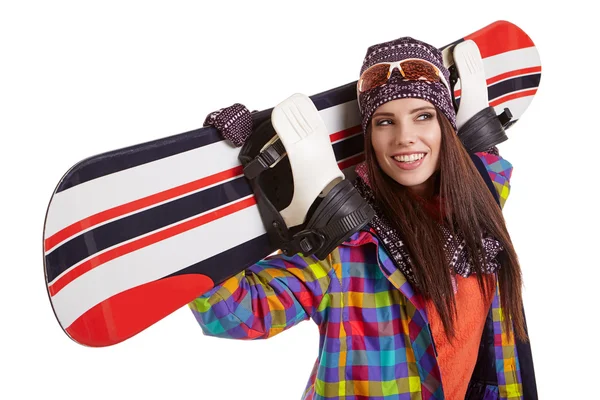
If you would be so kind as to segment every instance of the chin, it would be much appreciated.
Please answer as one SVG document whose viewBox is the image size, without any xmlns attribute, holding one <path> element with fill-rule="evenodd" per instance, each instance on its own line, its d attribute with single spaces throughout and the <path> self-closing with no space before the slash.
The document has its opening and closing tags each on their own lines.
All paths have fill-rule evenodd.
<svg viewBox="0 0 600 400">
<path fill-rule="evenodd" d="M 422 176 L 420 173 L 420 176 L 411 176 L 413 177 L 402 176 L 398 174 L 394 174 L 396 175 L 391 177 L 398 183 L 408 188 L 421 185 L 428 181 L 431 176 L 432 175 Z"/>
</svg>

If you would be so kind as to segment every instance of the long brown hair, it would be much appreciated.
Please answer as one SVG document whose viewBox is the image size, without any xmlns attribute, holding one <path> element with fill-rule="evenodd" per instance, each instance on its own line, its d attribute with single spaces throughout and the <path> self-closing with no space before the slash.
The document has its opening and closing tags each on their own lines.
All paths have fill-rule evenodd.
<svg viewBox="0 0 600 400">
<path fill-rule="evenodd" d="M 510 332 L 509 326 L 512 321 L 516 335 L 520 340 L 527 340 L 524 325 L 521 288 L 522 282 L 520 265 L 506 226 L 502 212 L 447 118 L 438 110 L 436 114 L 441 128 L 440 167 L 431 179 L 435 180 L 436 191 L 442 199 L 440 214 L 455 238 L 459 233 L 465 239 L 468 255 L 473 264 L 479 285 L 482 298 L 489 296 L 495 288 L 483 273 L 483 264 L 477 254 L 485 254 L 481 239 L 484 229 L 502 244 L 504 250 L 499 253 L 498 260 L 501 264 L 498 274 L 499 287 L 506 331 Z M 393 226 L 401 235 L 413 262 L 414 274 L 419 284 L 418 290 L 424 298 L 432 301 L 441 318 L 447 338 L 455 337 L 456 306 L 449 268 L 442 245 L 444 239 L 441 231 L 432 217 L 424 210 L 419 201 L 407 188 L 392 179 L 379 166 L 371 142 L 371 124 L 369 124 L 365 137 L 365 159 L 376 200 Z"/>
</svg>

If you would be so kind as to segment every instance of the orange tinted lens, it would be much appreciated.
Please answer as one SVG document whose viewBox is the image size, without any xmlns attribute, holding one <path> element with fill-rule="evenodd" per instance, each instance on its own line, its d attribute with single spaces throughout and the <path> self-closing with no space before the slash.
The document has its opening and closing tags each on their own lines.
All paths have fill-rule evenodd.
<svg viewBox="0 0 600 400">
<path fill-rule="evenodd" d="M 440 77 L 439 76 L 436 68 L 430 64 L 422 61 L 416 60 L 409 60 L 401 63 L 403 74 L 406 79 L 415 80 L 440 81 Z"/>
<path fill-rule="evenodd" d="M 360 92 L 364 92 L 378 86 L 382 85 L 387 82 L 389 68 L 389 64 L 382 64 L 380 65 L 375 65 L 367 69 L 361 76 L 361 80 L 359 88 Z"/>
</svg>

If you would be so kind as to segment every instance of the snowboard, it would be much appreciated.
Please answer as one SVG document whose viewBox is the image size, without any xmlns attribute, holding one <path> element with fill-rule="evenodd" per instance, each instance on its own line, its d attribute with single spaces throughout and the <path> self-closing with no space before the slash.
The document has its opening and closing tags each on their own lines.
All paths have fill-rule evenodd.
<svg viewBox="0 0 600 400">
<path fill-rule="evenodd" d="M 249 181 L 245 178 L 238 156 L 240 150 L 227 141 L 211 126 L 90 157 L 73 166 L 60 180 L 49 202 L 43 232 L 44 271 L 49 299 L 58 322 L 68 336 L 81 345 L 99 347 L 117 344 L 137 334 L 228 278 L 278 250 L 268 240 Z M 523 30 L 508 21 L 498 21 L 442 47 L 446 67 L 452 66 L 451 51 L 456 44 L 469 39 L 476 43 L 483 59 L 487 82 L 489 103 L 499 115 L 508 107 L 513 116 L 506 129 L 512 127 L 532 101 L 541 79 L 541 64 L 535 44 Z M 351 176 L 355 165 L 363 161 L 363 139 L 357 102 L 356 81 L 310 97 L 327 127 L 338 165 L 347 176 Z M 254 128 L 269 119 L 272 109 L 252 113 Z M 460 80 L 453 89 L 456 104 L 460 103 Z"/>
</svg>

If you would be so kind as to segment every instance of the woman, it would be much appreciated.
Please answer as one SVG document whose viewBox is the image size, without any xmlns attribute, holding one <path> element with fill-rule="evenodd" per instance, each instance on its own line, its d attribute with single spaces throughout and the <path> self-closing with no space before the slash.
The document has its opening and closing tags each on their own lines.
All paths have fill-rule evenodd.
<svg viewBox="0 0 600 400">
<path fill-rule="evenodd" d="M 356 187 L 377 212 L 369 226 L 346 240 L 323 261 L 310 257 L 277 255 L 267 258 L 231 278 L 189 304 L 206 335 L 242 339 L 268 338 L 311 317 L 319 327 L 321 337 L 319 354 L 302 399 L 466 399 L 536 398 L 532 367 L 523 372 L 520 367 L 521 347 L 531 357 L 525 344 L 526 336 L 522 307 L 520 267 L 500 210 L 508 194 L 511 166 L 498 155 L 496 149 L 469 155 L 456 135 L 456 118 L 448 86 L 449 74 L 442 62 L 442 55 L 435 47 L 408 37 L 369 47 L 357 86 L 365 141 L 365 161 L 357 167 Z M 527 376 L 526 388 L 521 371 Z"/>
</svg>

